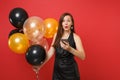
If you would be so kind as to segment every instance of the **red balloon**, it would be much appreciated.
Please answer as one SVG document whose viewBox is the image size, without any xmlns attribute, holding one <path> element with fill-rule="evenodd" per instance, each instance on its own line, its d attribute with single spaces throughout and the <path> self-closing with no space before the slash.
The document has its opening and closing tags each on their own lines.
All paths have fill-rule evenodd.
<svg viewBox="0 0 120 80">
<path fill-rule="evenodd" d="M 47 52 L 49 48 L 48 42 L 46 38 L 44 38 L 40 39 L 41 40 L 34 42 L 36 41 L 31 41 L 31 43 L 32 45 L 37 44 L 41 45 L 43 48 L 44 46 L 44 48 L 46 51 Z"/>
</svg>

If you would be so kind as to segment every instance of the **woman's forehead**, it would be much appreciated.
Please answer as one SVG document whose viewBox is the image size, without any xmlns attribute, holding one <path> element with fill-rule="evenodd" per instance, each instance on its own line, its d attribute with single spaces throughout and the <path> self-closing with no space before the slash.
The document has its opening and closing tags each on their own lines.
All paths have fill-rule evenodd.
<svg viewBox="0 0 120 80">
<path fill-rule="evenodd" d="M 70 19 L 72 18 L 68 15 L 67 15 L 63 18 L 66 19 Z"/>
</svg>

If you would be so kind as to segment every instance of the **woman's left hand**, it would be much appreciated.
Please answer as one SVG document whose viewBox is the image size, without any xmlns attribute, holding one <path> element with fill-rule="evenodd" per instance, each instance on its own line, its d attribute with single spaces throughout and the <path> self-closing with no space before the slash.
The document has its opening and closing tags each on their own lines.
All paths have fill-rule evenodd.
<svg viewBox="0 0 120 80">
<path fill-rule="evenodd" d="M 60 41 L 60 44 L 62 48 L 68 51 L 69 51 L 70 47 L 70 46 L 69 42 L 64 41 Z"/>
</svg>

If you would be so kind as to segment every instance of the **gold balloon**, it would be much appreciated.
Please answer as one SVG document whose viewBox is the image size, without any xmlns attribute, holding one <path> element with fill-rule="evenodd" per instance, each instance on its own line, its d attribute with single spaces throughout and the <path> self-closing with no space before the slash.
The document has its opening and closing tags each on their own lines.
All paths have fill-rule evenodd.
<svg viewBox="0 0 120 80">
<path fill-rule="evenodd" d="M 39 17 L 35 16 L 31 16 L 33 17 L 28 18 L 25 22 L 23 26 L 23 30 L 25 35 L 27 36 L 29 40 L 33 41 L 36 40 L 40 40 L 44 35 L 46 29 L 44 25 L 43 20 Z"/>
<path fill-rule="evenodd" d="M 16 33 L 14 34 L 9 38 L 8 43 L 10 49 L 14 52 L 20 54 L 24 54 L 28 48 L 29 46 L 29 41 L 25 35 L 21 33 Z"/>
<path fill-rule="evenodd" d="M 44 36 L 47 38 L 52 38 L 57 31 L 58 27 L 58 23 L 57 20 L 56 20 L 52 18 L 48 18 L 44 20 L 45 28 L 46 26 L 46 31 Z"/>
</svg>

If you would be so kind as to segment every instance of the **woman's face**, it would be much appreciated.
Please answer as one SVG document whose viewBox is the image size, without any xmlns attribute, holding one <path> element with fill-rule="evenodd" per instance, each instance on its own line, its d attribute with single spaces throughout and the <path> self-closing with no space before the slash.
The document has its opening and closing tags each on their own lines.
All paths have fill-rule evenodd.
<svg viewBox="0 0 120 80">
<path fill-rule="evenodd" d="M 63 28 L 65 31 L 69 31 L 71 27 L 72 23 L 71 17 L 68 15 L 64 17 L 62 24 Z"/>
</svg>

